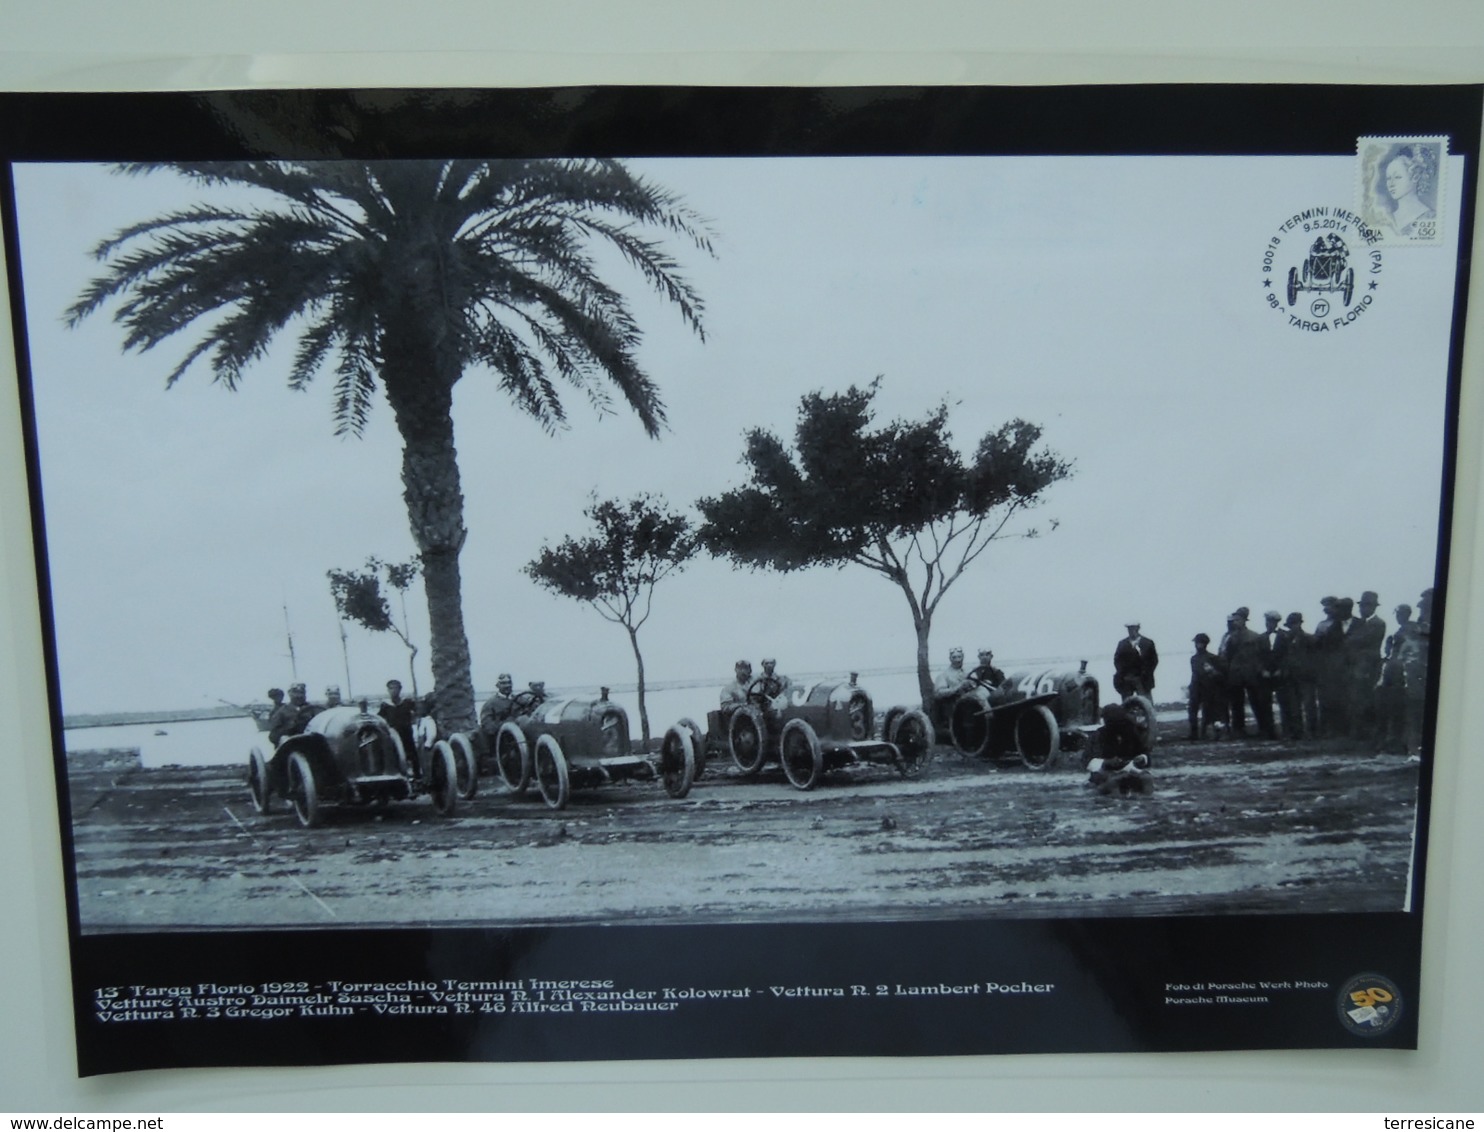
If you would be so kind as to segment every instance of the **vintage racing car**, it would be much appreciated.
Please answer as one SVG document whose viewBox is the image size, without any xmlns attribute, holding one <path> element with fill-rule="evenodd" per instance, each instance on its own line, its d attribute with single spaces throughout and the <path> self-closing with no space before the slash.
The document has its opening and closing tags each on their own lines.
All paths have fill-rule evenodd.
<svg viewBox="0 0 1484 1132">
<path fill-rule="evenodd" d="M 974 690 L 936 703 L 937 722 L 961 753 L 998 759 L 1016 755 L 1027 768 L 1042 769 L 1054 765 L 1060 749 L 1080 745 L 1083 734 L 1099 725 L 1099 686 L 1082 661 L 1078 668 L 1029 668 L 1013 670 L 997 686 L 978 679 Z"/>
<path fill-rule="evenodd" d="M 747 688 L 747 702 L 708 713 L 705 734 L 692 719 L 683 719 L 667 730 L 661 749 L 672 761 L 704 764 L 707 757 L 727 753 L 743 775 L 756 775 L 767 763 L 780 763 L 789 782 L 798 790 L 811 790 L 825 771 L 860 763 L 892 765 L 903 777 L 914 777 L 923 771 L 935 743 L 934 728 L 924 712 L 899 706 L 888 713 L 880 738 L 875 738 L 875 712 L 870 694 L 852 679 L 830 680 L 795 687 L 784 703 L 769 694 L 766 676 L 755 679 Z"/>
<path fill-rule="evenodd" d="M 268 747 L 266 735 L 260 736 L 249 754 L 248 782 L 254 809 L 260 814 L 271 814 L 277 797 L 287 798 L 302 825 L 310 828 L 321 823 L 325 805 L 376 806 L 429 794 L 438 813 L 452 815 L 456 805 L 455 769 L 449 752 L 434 751 L 426 758 L 421 779 L 413 776 L 399 736 L 380 717 L 367 712 L 364 705 L 331 707 L 313 716 L 303 733 L 285 737 L 273 750 Z"/>
<path fill-rule="evenodd" d="M 594 788 L 618 780 L 655 778 L 657 769 L 648 757 L 632 750 L 627 713 L 623 707 L 608 700 L 606 687 L 597 698 L 541 698 L 528 690 L 513 696 L 511 718 L 504 720 L 492 740 L 481 731 L 455 734 L 435 745 L 435 750 L 446 750 L 455 767 L 457 790 L 465 798 L 475 796 L 480 775 L 497 774 L 509 792 L 522 796 L 533 780 L 548 807 L 559 810 L 567 806 L 572 789 Z M 684 798 L 697 775 L 695 759 L 678 750 L 661 750 L 658 772 L 670 797 Z"/>
<path fill-rule="evenodd" d="M 1316 240 L 1301 267 L 1289 267 L 1286 294 L 1289 307 L 1295 306 L 1300 292 L 1339 292 L 1346 307 L 1350 305 L 1354 289 L 1354 268 L 1347 265 L 1348 250 L 1343 240 L 1331 233 Z"/>
</svg>

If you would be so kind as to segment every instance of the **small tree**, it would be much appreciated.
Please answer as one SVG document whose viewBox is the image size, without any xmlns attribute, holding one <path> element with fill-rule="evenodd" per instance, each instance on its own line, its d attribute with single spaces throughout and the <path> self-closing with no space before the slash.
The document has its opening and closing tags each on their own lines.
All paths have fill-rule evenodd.
<svg viewBox="0 0 1484 1132">
<path fill-rule="evenodd" d="M 647 747 L 651 735 L 646 704 L 644 664 L 637 634 L 651 614 L 653 589 L 661 579 L 682 569 L 695 553 L 696 543 L 687 518 L 668 511 L 664 499 L 642 495 L 627 502 L 594 500 L 583 512 L 597 532 L 577 540 L 570 536 L 555 548 L 544 547 L 538 557 L 526 565 L 525 572 L 540 585 L 556 594 L 588 602 L 602 617 L 626 628 L 636 661 L 638 706 L 643 741 Z"/>
<path fill-rule="evenodd" d="M 410 684 L 414 700 L 418 694 L 415 664 L 418 648 L 409 635 L 405 594 L 420 574 L 420 565 L 416 560 L 400 563 L 387 563 L 370 556 L 361 571 L 345 571 L 333 569 L 327 572 L 332 596 L 341 617 L 352 621 L 373 632 L 393 632 L 409 651 Z M 382 588 L 383 577 L 387 585 L 398 593 L 402 625 L 397 624 Z"/>
<path fill-rule="evenodd" d="M 1050 486 L 1072 474 L 1072 465 L 1053 452 L 1037 448 L 1042 430 L 1018 418 L 983 436 L 970 459 L 963 459 L 951 444 L 946 403 L 919 421 L 896 421 L 873 429 L 872 403 L 880 378 L 864 389 L 853 386 L 841 394 L 810 393 L 801 399 L 793 452 L 767 430 L 755 429 L 747 434 L 744 458 L 752 476 L 746 485 L 697 504 L 705 520 L 697 535 L 706 549 L 746 566 L 791 571 L 813 566 L 861 565 L 882 575 L 902 590 L 910 607 L 917 639 L 917 672 L 925 709 L 931 706 L 933 688 L 929 665 L 929 636 L 934 615 L 948 590 L 994 541 L 1011 537 L 1034 538 L 1035 527 L 1012 528 L 1012 519 L 1040 503 Z"/>
</svg>

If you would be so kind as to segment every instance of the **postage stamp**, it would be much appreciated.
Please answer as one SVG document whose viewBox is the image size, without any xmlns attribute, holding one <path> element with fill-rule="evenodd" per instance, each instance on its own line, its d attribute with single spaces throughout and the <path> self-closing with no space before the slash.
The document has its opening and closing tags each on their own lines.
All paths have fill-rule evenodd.
<svg viewBox="0 0 1484 1132">
<path fill-rule="evenodd" d="M 1448 137 L 1444 136 L 1364 136 L 1357 139 L 1357 207 L 1364 223 L 1376 232 L 1383 246 L 1436 245 L 1443 241 L 1442 198 L 1448 153 Z"/>
</svg>

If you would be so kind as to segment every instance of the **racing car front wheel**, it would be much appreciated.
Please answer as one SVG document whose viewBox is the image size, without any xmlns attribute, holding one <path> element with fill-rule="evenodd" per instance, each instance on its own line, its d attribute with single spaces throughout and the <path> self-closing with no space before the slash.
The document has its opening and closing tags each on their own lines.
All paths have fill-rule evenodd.
<svg viewBox="0 0 1484 1132">
<path fill-rule="evenodd" d="M 507 790 L 517 796 L 523 795 L 531 780 L 531 757 L 526 738 L 518 724 L 507 720 L 501 726 L 495 738 L 495 760 L 498 773 Z"/>
<path fill-rule="evenodd" d="M 431 765 L 428 769 L 429 789 L 435 811 L 442 816 L 451 816 L 456 808 L 458 796 L 458 781 L 453 748 L 446 741 L 438 741 L 431 754 Z"/>
<path fill-rule="evenodd" d="M 742 774 L 750 776 L 758 773 L 764 764 L 765 755 L 766 722 L 762 711 L 753 704 L 740 705 L 734 712 L 728 728 L 728 745 L 732 759 Z"/>
<path fill-rule="evenodd" d="M 803 791 L 813 790 L 823 771 L 822 748 L 814 728 L 804 719 L 792 719 L 784 725 L 780 738 L 780 754 L 782 766 L 789 781 L 797 789 Z"/>
<path fill-rule="evenodd" d="M 677 799 L 684 798 L 688 793 L 696 776 L 696 759 L 695 746 L 690 732 L 685 726 L 686 720 L 667 729 L 660 748 L 660 767 L 663 784 L 668 795 Z"/>
<path fill-rule="evenodd" d="M 1152 752 L 1157 740 L 1157 726 L 1155 709 L 1151 701 L 1142 695 L 1136 695 L 1126 699 L 1122 706 L 1142 735 L 1145 752 Z"/>
<path fill-rule="evenodd" d="M 321 818 L 317 787 L 314 776 L 312 765 L 304 754 L 296 751 L 290 755 L 288 770 L 289 800 L 301 825 L 307 828 L 312 828 L 320 824 Z"/>
<path fill-rule="evenodd" d="M 1296 302 L 1299 286 L 1298 272 L 1296 268 L 1290 266 L 1287 285 L 1287 301 L 1289 306 L 1293 306 Z"/>
<path fill-rule="evenodd" d="M 565 809 L 570 797 L 570 781 L 567 761 L 557 739 L 548 733 L 537 738 L 534 751 L 535 775 L 539 791 L 548 807 L 554 810 Z"/>
<path fill-rule="evenodd" d="M 686 730 L 691 738 L 696 759 L 695 779 L 699 780 L 704 776 L 707 763 L 707 749 L 706 738 L 697 722 L 693 718 L 683 717 L 675 726 Z"/>
<path fill-rule="evenodd" d="M 1048 769 L 1054 765 L 1059 751 L 1059 728 L 1053 713 L 1044 705 L 1033 705 L 1022 712 L 1016 721 L 1015 734 L 1017 750 L 1024 766 L 1037 770 Z"/>
<path fill-rule="evenodd" d="M 478 789 L 478 759 L 471 739 L 467 734 L 460 732 L 451 736 L 447 743 L 452 753 L 456 774 L 456 784 L 459 799 L 468 800 L 476 796 Z"/>
<path fill-rule="evenodd" d="M 950 735 L 956 748 L 965 755 L 977 756 L 983 754 L 988 745 L 990 736 L 990 709 L 983 702 L 972 696 L 964 696 L 954 704 L 950 718 Z"/>
<path fill-rule="evenodd" d="M 892 740 L 899 754 L 895 766 L 904 778 L 914 778 L 921 774 L 931 755 L 935 740 L 934 730 L 927 716 L 922 711 L 913 709 L 903 712 L 894 720 Z"/>
<path fill-rule="evenodd" d="M 248 781 L 253 808 L 258 814 L 267 815 L 271 813 L 273 808 L 273 801 L 266 762 L 262 754 L 253 749 L 250 753 L 250 760 Z"/>
</svg>

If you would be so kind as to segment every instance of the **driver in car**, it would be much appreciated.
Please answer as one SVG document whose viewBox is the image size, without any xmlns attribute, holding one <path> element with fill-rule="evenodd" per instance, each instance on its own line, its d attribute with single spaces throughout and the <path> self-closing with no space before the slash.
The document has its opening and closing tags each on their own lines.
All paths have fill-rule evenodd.
<svg viewBox="0 0 1484 1132">
<path fill-rule="evenodd" d="M 481 706 L 480 717 L 480 730 L 491 739 L 495 738 L 502 723 L 510 718 L 513 710 L 513 679 L 510 673 L 502 673 L 497 677 L 496 692 Z"/>
<path fill-rule="evenodd" d="M 531 714 L 547 700 L 544 681 L 529 681 L 526 697 L 530 700 L 529 707 L 524 708 L 524 714 Z"/>
<path fill-rule="evenodd" d="M 949 650 L 949 666 L 937 675 L 934 682 L 935 699 L 942 701 L 950 699 L 969 691 L 973 686 L 964 667 L 964 653 L 962 648 L 955 647 Z"/>
<path fill-rule="evenodd" d="M 980 693 L 987 694 L 982 685 L 987 685 L 993 689 L 997 689 L 1005 682 L 1005 673 L 992 664 L 993 654 L 992 650 L 985 648 L 978 651 L 978 662 L 975 668 L 969 672 L 969 679 L 981 684 Z"/>
<path fill-rule="evenodd" d="M 748 660 L 740 660 L 734 665 L 735 680 L 722 688 L 720 695 L 720 706 L 724 709 L 729 709 L 746 703 L 748 686 L 752 683 L 752 666 Z"/>
<path fill-rule="evenodd" d="M 775 710 L 785 705 L 794 683 L 788 676 L 776 673 L 776 659 L 766 658 L 762 660 L 761 691 L 771 699 Z"/>
</svg>

